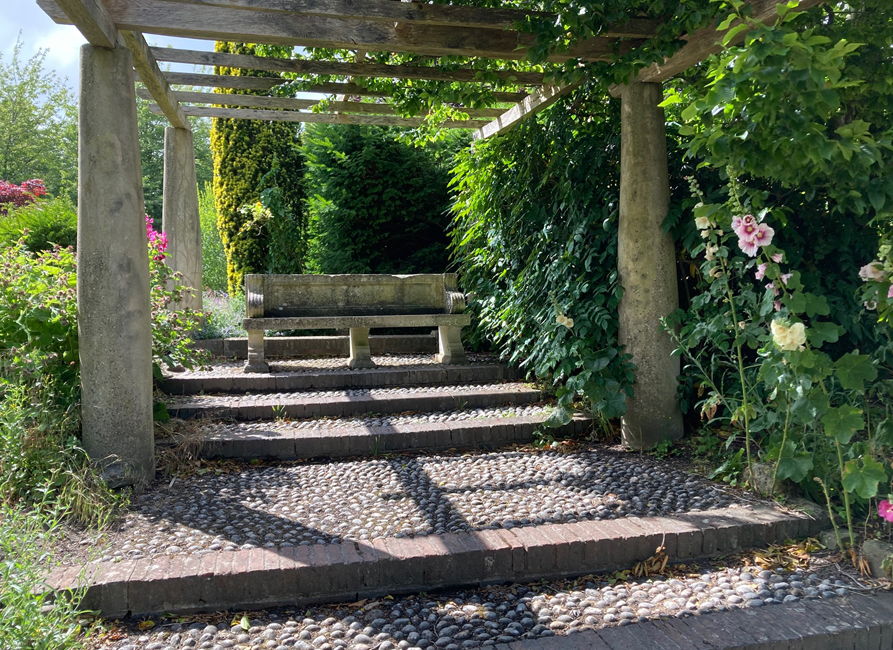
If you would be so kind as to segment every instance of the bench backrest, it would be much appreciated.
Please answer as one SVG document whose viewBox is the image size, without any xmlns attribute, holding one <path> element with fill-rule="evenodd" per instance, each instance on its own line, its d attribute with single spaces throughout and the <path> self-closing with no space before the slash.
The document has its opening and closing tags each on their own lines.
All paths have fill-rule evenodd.
<svg viewBox="0 0 893 650">
<path fill-rule="evenodd" d="M 381 275 L 377 274 L 329 275 L 275 275 L 245 274 L 246 309 L 248 318 L 353 316 L 461 313 L 465 306 L 464 295 L 458 292 L 456 274 Z"/>
</svg>

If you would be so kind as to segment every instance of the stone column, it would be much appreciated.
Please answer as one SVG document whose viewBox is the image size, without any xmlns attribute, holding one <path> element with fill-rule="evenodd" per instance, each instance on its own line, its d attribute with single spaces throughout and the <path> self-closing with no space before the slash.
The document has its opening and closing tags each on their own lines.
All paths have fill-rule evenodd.
<svg viewBox="0 0 893 650">
<path fill-rule="evenodd" d="M 672 340 L 661 328 L 660 319 L 678 308 L 678 292 L 674 245 L 671 236 L 661 228 L 669 206 L 669 188 L 664 111 L 658 105 L 662 100 L 662 85 L 633 82 L 622 89 L 621 171 L 618 246 L 618 272 L 624 294 L 619 306 L 619 341 L 637 366 L 634 398 L 627 401 L 627 413 L 622 419 L 622 442 L 635 449 L 648 449 L 665 439 L 678 439 L 683 433 L 681 412 L 676 398 L 677 378 L 680 371 L 680 359 L 671 355 L 674 346 Z"/>
<path fill-rule="evenodd" d="M 163 205 L 163 221 L 162 228 L 167 235 L 168 243 L 166 264 L 183 275 L 182 284 L 195 289 L 183 301 L 174 307 L 202 310 L 202 242 L 199 213 L 194 153 L 193 135 L 191 130 L 171 127 L 165 129 L 164 152 Z"/>
<path fill-rule="evenodd" d="M 143 485 L 154 477 L 154 460 L 151 335 L 148 257 L 133 71 L 131 54 L 126 48 L 110 49 L 85 45 L 81 47 L 79 105 L 77 292 L 82 401 L 82 425 L 84 449 L 103 469 L 103 475 L 111 486 Z"/>
</svg>

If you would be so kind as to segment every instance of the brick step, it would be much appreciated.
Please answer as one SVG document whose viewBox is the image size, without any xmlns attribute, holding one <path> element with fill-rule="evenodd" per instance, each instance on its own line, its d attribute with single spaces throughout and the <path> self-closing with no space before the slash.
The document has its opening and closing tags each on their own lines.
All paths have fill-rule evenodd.
<svg viewBox="0 0 893 650">
<path fill-rule="evenodd" d="M 212 423 L 202 428 L 203 436 L 200 457 L 211 458 L 244 459 L 267 458 L 287 459 L 338 458 L 423 450 L 428 451 L 451 449 L 492 449 L 508 445 L 533 442 L 535 430 L 548 418 L 548 412 L 535 415 L 420 422 L 390 423 L 379 426 L 332 426 L 312 428 L 297 428 L 290 423 L 268 422 L 249 426 L 227 423 Z M 551 431 L 558 437 L 581 434 L 591 427 L 592 419 L 578 414 L 570 424 Z M 175 444 L 178 440 L 170 439 L 158 443 L 164 445 Z"/>
<path fill-rule="evenodd" d="M 571 577 L 628 568 L 650 557 L 662 543 L 671 562 L 725 554 L 741 549 L 817 534 L 824 522 L 766 505 L 721 508 L 666 516 L 608 519 L 491 529 L 410 537 L 381 537 L 368 541 L 353 541 L 169 555 L 59 568 L 48 575 L 47 586 L 63 590 L 87 585 L 83 608 L 99 610 L 108 618 L 148 614 L 250 609 L 324 602 L 350 602 L 389 594 L 427 592 L 439 588 Z"/>
<path fill-rule="evenodd" d="M 488 360 L 461 365 L 444 365 L 433 363 L 433 357 L 419 357 L 417 363 L 395 363 L 390 357 L 373 357 L 379 368 L 350 370 L 346 365 L 346 359 L 330 360 L 270 360 L 271 373 L 242 373 L 243 361 L 215 361 L 213 367 L 207 370 L 172 374 L 161 383 L 162 390 L 171 395 L 192 395 L 204 393 L 233 393 L 287 391 L 321 389 L 367 388 L 401 386 L 450 385 L 466 383 L 483 383 L 517 379 L 521 375 L 515 370 Z"/>
<path fill-rule="evenodd" d="M 267 420 L 277 418 L 301 418 L 350 417 L 369 413 L 386 414 L 409 412 L 435 412 L 536 403 L 544 399 L 544 393 L 520 383 L 403 388 L 385 388 L 267 393 L 244 395 L 197 395 L 181 398 L 172 398 L 166 404 L 170 416 L 185 419 L 197 417 L 240 420 Z"/>
<path fill-rule="evenodd" d="M 609 627 L 595 631 L 588 630 L 577 634 L 534 639 L 521 639 L 509 644 L 495 644 L 493 650 L 636 650 L 643 648 L 659 650 L 888 650 L 893 647 L 893 593 L 878 593 L 870 595 L 855 594 L 831 601 L 807 600 L 781 606 L 742 609 L 699 616 L 648 621 L 621 627 Z"/>
</svg>

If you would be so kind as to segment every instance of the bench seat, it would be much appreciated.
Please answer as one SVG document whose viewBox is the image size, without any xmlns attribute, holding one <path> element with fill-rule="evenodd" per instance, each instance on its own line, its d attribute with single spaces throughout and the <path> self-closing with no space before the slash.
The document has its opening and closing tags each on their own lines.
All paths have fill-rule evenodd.
<svg viewBox="0 0 893 650">
<path fill-rule="evenodd" d="M 466 299 L 457 289 L 456 274 L 380 275 L 269 275 L 247 274 L 245 278 L 246 316 L 242 324 L 248 335 L 248 360 L 244 372 L 269 372 L 264 353 L 264 336 L 266 330 L 350 329 L 350 368 L 374 368 L 369 347 L 369 328 L 438 327 L 438 362 L 448 364 L 463 363 L 467 361 L 461 342 L 461 328 L 470 324 L 470 315 L 463 313 Z"/>
</svg>

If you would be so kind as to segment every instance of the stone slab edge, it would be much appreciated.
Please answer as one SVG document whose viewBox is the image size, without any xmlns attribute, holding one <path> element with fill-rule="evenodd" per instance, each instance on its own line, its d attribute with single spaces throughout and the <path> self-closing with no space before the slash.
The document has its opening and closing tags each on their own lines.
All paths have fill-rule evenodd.
<svg viewBox="0 0 893 650">
<path fill-rule="evenodd" d="M 493 650 L 610 650 L 647 648 L 651 650 L 683 650 L 708 647 L 712 650 L 888 650 L 893 647 L 893 593 L 877 593 L 872 595 L 855 594 L 830 601 L 806 600 L 794 604 L 714 613 L 702 616 L 649 621 L 627 626 L 584 631 L 577 634 L 532 640 L 524 639 L 508 644 L 496 644 Z"/>
<path fill-rule="evenodd" d="M 451 587 L 571 577 L 628 568 L 652 555 L 662 542 L 672 562 L 700 558 L 817 534 L 825 522 L 762 505 L 754 507 L 727 508 L 662 517 L 634 518 L 543 525 L 409 538 L 381 538 L 368 542 L 354 542 L 170 556 L 90 565 L 85 569 L 59 567 L 47 579 L 49 587 L 65 590 L 88 584 L 83 607 L 100 611 L 108 618 L 164 612 L 174 613 L 249 609 L 323 602 L 354 602 L 362 598 Z"/>
<path fill-rule="evenodd" d="M 265 337 L 265 356 L 272 358 L 284 358 L 322 356 L 349 356 L 349 336 L 303 336 L 301 337 Z M 437 352 L 437 340 L 435 333 L 425 335 L 370 335 L 370 347 L 372 355 L 393 354 L 433 354 Z M 235 337 L 235 338 L 195 340 L 193 348 L 208 350 L 213 356 L 241 359 L 247 359 L 247 337 Z"/>
<path fill-rule="evenodd" d="M 535 430 L 546 420 L 546 416 L 526 416 L 522 417 L 487 418 L 445 422 L 427 422 L 411 424 L 399 424 L 387 427 L 349 427 L 333 429 L 233 432 L 213 434 L 204 440 L 199 456 L 206 458 L 248 459 L 275 458 L 279 460 L 365 456 L 406 451 L 487 448 L 498 448 L 503 446 L 532 442 Z M 578 414 L 570 423 L 553 431 L 558 437 L 584 434 L 592 424 L 591 419 Z"/>
<path fill-rule="evenodd" d="M 201 376 L 170 376 L 163 381 L 161 387 L 164 392 L 172 395 L 210 393 L 227 393 L 288 391 L 292 390 L 437 385 L 454 385 L 462 383 L 489 382 L 520 379 L 521 375 L 519 371 L 502 365 L 477 363 L 465 365 L 429 365 L 421 367 L 381 367 L 363 370 L 342 369 L 335 371 L 307 372 L 242 373 Z"/>
<path fill-rule="evenodd" d="M 433 412 L 502 406 L 508 404 L 517 405 L 535 403 L 545 399 L 542 391 L 508 384 L 505 388 L 471 391 L 452 391 L 448 389 L 419 393 L 372 395 L 330 395 L 323 397 L 301 397 L 299 393 L 285 398 L 261 395 L 254 395 L 235 404 L 204 404 L 200 401 L 186 402 L 169 401 L 166 408 L 171 417 L 186 419 L 197 417 L 209 417 L 239 420 L 265 420 L 280 416 L 296 418 L 347 417 L 372 413 Z"/>
</svg>

